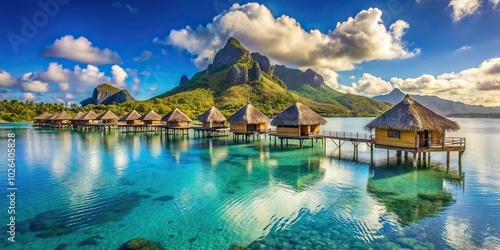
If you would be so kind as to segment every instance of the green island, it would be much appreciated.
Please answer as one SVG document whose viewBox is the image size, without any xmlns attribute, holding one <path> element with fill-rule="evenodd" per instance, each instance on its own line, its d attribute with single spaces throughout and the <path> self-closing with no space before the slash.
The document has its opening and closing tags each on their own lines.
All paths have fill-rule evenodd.
<svg viewBox="0 0 500 250">
<path fill-rule="evenodd" d="M 298 101 L 309 107 L 324 117 L 373 117 L 381 114 L 390 108 L 392 104 L 377 101 L 370 98 L 351 94 L 346 94 L 336 91 L 325 84 L 322 77 L 310 69 L 304 72 L 298 69 L 293 69 L 278 65 L 275 72 L 275 66 L 270 66 L 268 58 L 258 53 L 251 53 L 246 49 L 234 38 L 230 38 L 225 47 L 217 53 L 212 64 L 204 70 L 197 73 L 190 79 L 186 79 L 176 87 L 160 95 L 144 101 L 135 100 L 127 90 L 120 90 L 108 84 L 99 85 L 94 91 L 93 98 L 99 97 L 103 100 L 93 100 L 89 98 L 82 101 L 82 105 L 61 103 L 35 103 L 31 101 L 22 102 L 15 100 L 8 101 L 4 100 L 0 102 L 0 119 L 10 122 L 28 122 L 38 115 L 44 112 L 53 113 L 65 111 L 71 115 L 92 110 L 98 114 L 110 110 L 119 116 L 135 110 L 142 114 L 151 110 L 163 115 L 177 108 L 193 119 L 212 106 L 216 106 L 226 116 L 231 115 L 248 102 L 253 103 L 261 112 L 270 117 L 280 112 L 285 108 Z"/>
</svg>

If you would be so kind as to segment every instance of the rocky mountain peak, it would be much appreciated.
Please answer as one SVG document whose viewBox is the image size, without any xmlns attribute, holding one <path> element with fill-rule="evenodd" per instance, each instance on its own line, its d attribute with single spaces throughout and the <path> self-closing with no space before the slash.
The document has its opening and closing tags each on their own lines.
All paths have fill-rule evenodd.
<svg viewBox="0 0 500 250">
<path fill-rule="evenodd" d="M 230 37 L 224 48 L 217 52 L 214 58 L 213 63 L 213 68 L 220 68 L 234 64 L 242 58 L 250 59 L 250 55 L 249 51 L 242 46 L 236 38 Z"/>
</svg>

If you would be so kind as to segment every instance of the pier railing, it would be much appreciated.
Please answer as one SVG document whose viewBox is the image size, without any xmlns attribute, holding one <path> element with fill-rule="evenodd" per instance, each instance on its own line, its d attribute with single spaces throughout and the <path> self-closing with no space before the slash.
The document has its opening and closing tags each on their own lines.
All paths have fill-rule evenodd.
<svg viewBox="0 0 500 250">
<path fill-rule="evenodd" d="M 350 139 L 367 140 L 373 140 L 374 136 L 373 135 L 368 133 L 350 132 L 330 131 L 320 131 L 319 135 L 322 136 L 332 138 Z"/>
<path fill-rule="evenodd" d="M 430 139 L 420 139 L 418 140 L 418 144 L 419 148 L 431 147 L 436 148 L 465 148 L 466 146 L 466 138 L 462 137 L 444 137 L 444 138 L 428 140 Z"/>
</svg>

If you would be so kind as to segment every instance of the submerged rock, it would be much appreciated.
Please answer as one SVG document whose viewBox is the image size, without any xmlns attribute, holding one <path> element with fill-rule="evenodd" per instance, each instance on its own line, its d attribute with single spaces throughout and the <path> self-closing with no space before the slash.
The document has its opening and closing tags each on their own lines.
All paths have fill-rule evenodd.
<svg viewBox="0 0 500 250">
<path fill-rule="evenodd" d="M 153 199 L 155 201 L 168 201 L 173 200 L 173 196 L 167 195 L 165 196 L 163 196 Z"/>
<path fill-rule="evenodd" d="M 241 243 L 235 243 L 231 245 L 228 249 L 229 250 L 241 250 L 245 248 L 245 245 Z"/>
<path fill-rule="evenodd" d="M 67 246 L 67 244 L 65 243 L 61 243 L 63 244 L 59 244 L 54 250 L 65 250 Z"/>
<path fill-rule="evenodd" d="M 161 250 L 163 249 L 158 243 L 144 239 L 145 238 L 134 238 L 121 245 L 123 246 L 119 249 L 126 250 Z"/>
<path fill-rule="evenodd" d="M 104 238 L 96 235 L 83 241 L 78 245 L 81 246 L 91 246 L 89 245 L 95 246 L 99 245 L 99 244 Z"/>
<path fill-rule="evenodd" d="M 424 199 L 432 201 L 452 201 L 452 195 L 444 192 L 442 193 L 432 194 L 418 193 L 418 197 Z"/>
</svg>

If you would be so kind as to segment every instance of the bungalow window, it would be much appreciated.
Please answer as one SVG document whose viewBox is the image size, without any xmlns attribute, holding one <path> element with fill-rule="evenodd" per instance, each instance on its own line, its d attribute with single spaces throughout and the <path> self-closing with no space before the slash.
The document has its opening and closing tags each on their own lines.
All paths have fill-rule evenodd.
<svg viewBox="0 0 500 250">
<path fill-rule="evenodd" d="M 391 138 L 396 138 L 400 139 L 400 131 L 394 130 L 388 130 L 388 137 Z"/>
</svg>

